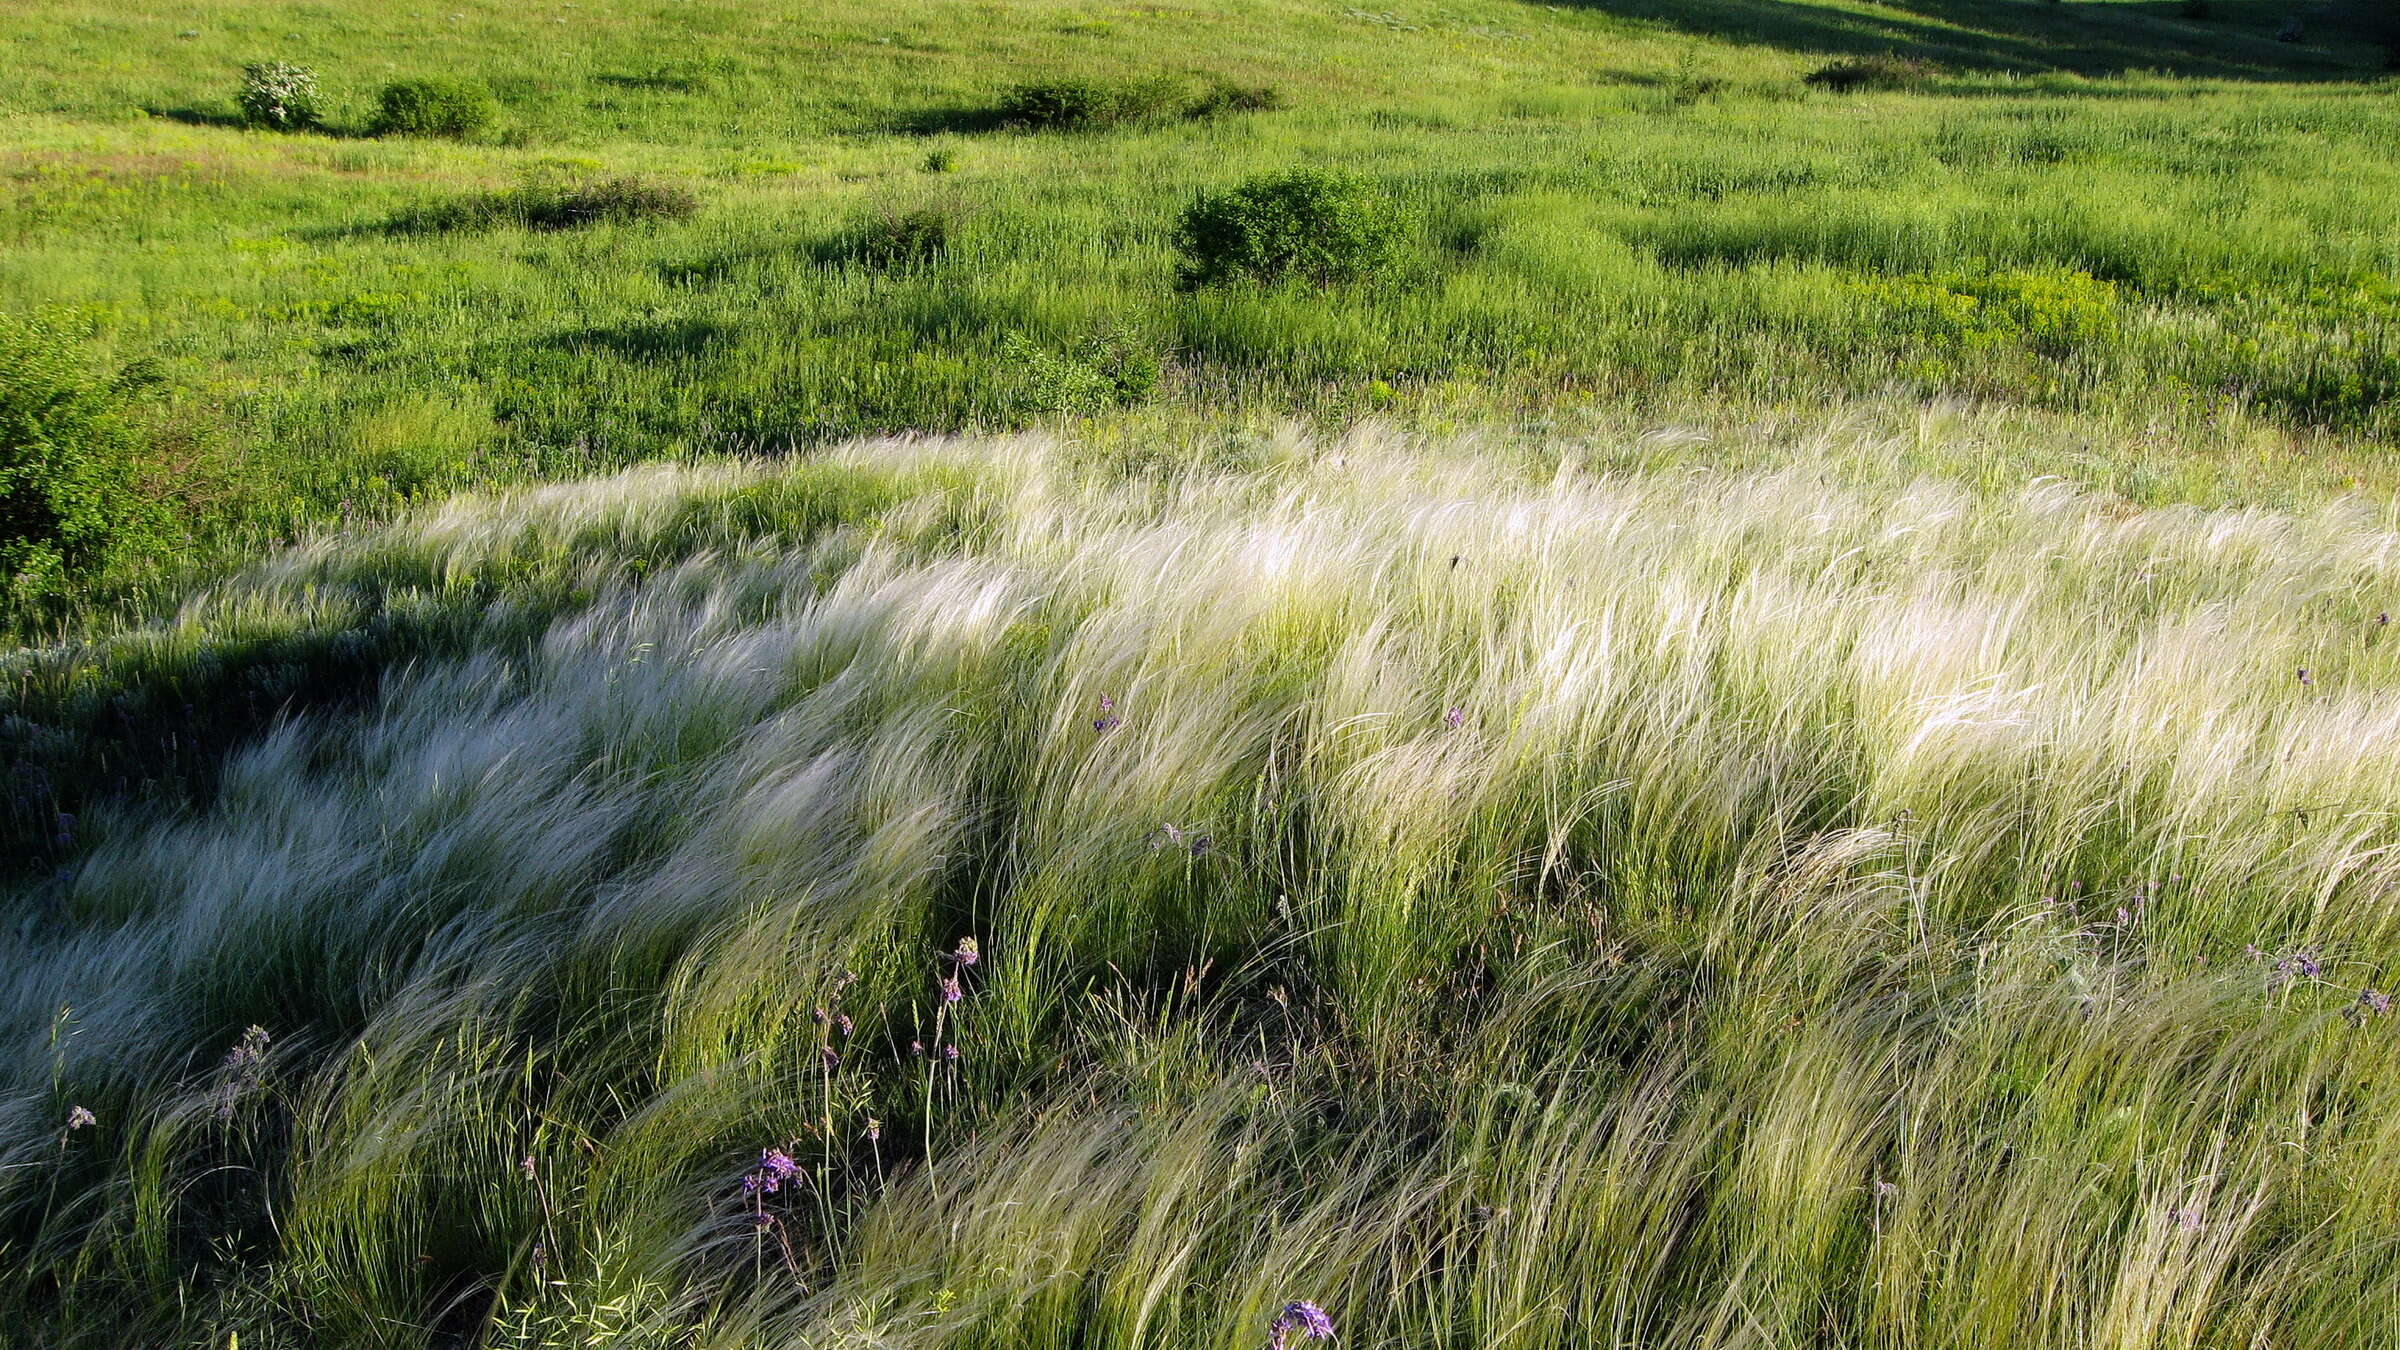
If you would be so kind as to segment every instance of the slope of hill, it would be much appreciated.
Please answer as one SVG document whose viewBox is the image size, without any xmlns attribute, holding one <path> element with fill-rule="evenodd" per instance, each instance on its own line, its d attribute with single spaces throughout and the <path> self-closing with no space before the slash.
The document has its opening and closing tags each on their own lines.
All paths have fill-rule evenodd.
<svg viewBox="0 0 2400 1350">
<path fill-rule="evenodd" d="M 0 31 L 0 553 L 16 645 L 0 656 L 0 1035 L 0 1346 L 644 1350 L 1290 1350 L 1306 1339 L 1413 1350 L 2249 1350 L 2400 1345 L 2396 852 L 2400 499 L 2400 111 L 2370 5 L 1659 0 L 1401 5 L 684 0 L 23 2 Z M 1382 270 L 1364 277 L 1200 285 L 1176 221 L 1203 194 L 1298 168 L 1338 170 Z M 423 75 L 489 90 L 498 118 L 460 142 L 377 133 L 376 88 Z M 314 67 L 323 123 L 284 134 L 244 126 L 232 97 L 244 63 Z M 1040 131 L 1027 108 L 1148 113 Z"/>
<path fill-rule="evenodd" d="M 783 449 L 885 430 L 1007 427 L 1058 417 L 1560 420 L 1636 406 L 1716 423 L 1867 397 L 1986 400 L 2062 414 L 2115 448 L 2152 442 L 2317 456 L 2321 439 L 2391 435 L 2400 113 L 2363 24 L 2314 19 L 2303 44 L 2273 41 L 2287 6 L 2219 0 L 2200 22 L 2170 4 L 1637 3 L 1547 6 L 1488 0 L 1389 11 L 1258 0 L 1232 5 L 774 5 L 620 0 L 266 7 L 212 0 L 122 8 L 39 0 L 12 13 L 0 167 L 0 310 L 57 310 L 88 328 L 101 360 L 156 360 L 174 397 L 171 471 L 153 476 L 197 541 L 270 537 L 486 481 L 587 472 L 659 455 Z M 1362 174 L 1408 221 L 1404 265 L 1384 283 L 1324 291 L 1176 290 L 1173 220 L 1196 193 L 1303 164 Z M 1028 81 L 1158 78 L 1272 89 L 1281 107 L 1075 134 L 996 128 L 1004 91 Z M 491 190 L 628 175 L 697 195 L 697 217 L 543 232 L 472 209 Z M 499 123 L 470 144 L 364 136 L 375 90 L 389 79 L 462 75 L 498 94 Z M 272 58 L 313 66 L 328 99 L 326 131 L 282 136 L 240 128 L 232 97 L 242 63 Z M 1827 62 L 1883 51 L 1939 63 L 1915 91 L 1835 93 L 1802 82 Z M 879 253 L 876 230 L 915 212 L 940 225 Z"/>
</svg>

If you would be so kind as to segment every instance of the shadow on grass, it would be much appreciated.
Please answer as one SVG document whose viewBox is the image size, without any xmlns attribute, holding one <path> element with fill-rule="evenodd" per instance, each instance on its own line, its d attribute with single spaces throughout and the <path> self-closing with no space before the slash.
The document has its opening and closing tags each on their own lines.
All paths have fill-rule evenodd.
<svg viewBox="0 0 2400 1350">
<path fill-rule="evenodd" d="M 2186 19 L 2180 0 L 2145 0 L 2141 3 L 2008 3 L 1991 0 L 1903 0 L 1876 14 L 1839 9 L 1818 0 L 1563 0 L 1564 4 L 1719 40 L 1844 56 L 1891 54 L 1928 60 L 1962 71 L 2107 75 L 2150 70 L 2191 77 L 2270 82 L 2336 82 L 2381 79 L 2385 73 L 2384 41 L 2400 41 L 2400 23 L 2385 4 L 2361 0 L 2306 7 L 2283 0 L 2211 0 L 2207 19 Z M 2278 39 L 2297 14 L 2301 18 L 2300 41 Z"/>
</svg>

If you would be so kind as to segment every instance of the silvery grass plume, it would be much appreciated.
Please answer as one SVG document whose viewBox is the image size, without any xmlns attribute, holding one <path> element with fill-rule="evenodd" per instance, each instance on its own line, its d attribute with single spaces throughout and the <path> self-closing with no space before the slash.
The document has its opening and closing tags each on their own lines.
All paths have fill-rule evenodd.
<svg viewBox="0 0 2400 1350">
<path fill-rule="evenodd" d="M 669 469 L 444 506 L 372 535 L 312 542 L 194 598 L 174 622 L 42 656 L 20 683 L 105 689 L 265 651 L 384 662 L 363 702 L 297 698 L 182 800 L 126 797 L 80 809 L 68 876 L 16 882 L 24 924 L 0 997 L 16 1045 L 0 1110 L 1 1299 L 38 1325 L 121 1326 L 124 1340 L 428 1344 L 459 1310 L 625 1346 L 1255 1345 L 1258 1313 L 1311 1290 L 1356 1344 L 1811 1344 L 2006 1347 L 2400 1344 L 2400 1269 L 2380 1257 L 2400 1194 L 2400 1050 L 2381 1002 L 2400 934 L 2400 668 L 2376 618 L 2400 603 L 2400 538 L 2368 511 L 2138 510 L 2052 481 L 1984 492 L 1910 479 L 1882 445 L 1804 447 L 1783 470 L 1599 472 L 1571 445 L 1427 445 L 1371 430 L 1334 442 L 1270 440 L 1133 472 L 1098 448 L 1042 438 L 862 443 L 803 462 Z M 761 1139 L 789 1141 L 742 1175 L 777 1187 L 774 1242 L 712 1222 Z M 247 1025 L 276 1027 L 272 1068 L 220 1116 L 224 1048 Z M 202 1302 L 160 1274 L 159 1253 L 206 1267 Z M 1160 848 L 1161 822 L 1206 822 L 1208 847 Z M 70 1103 L 107 1124 L 60 1147 Z"/>
</svg>

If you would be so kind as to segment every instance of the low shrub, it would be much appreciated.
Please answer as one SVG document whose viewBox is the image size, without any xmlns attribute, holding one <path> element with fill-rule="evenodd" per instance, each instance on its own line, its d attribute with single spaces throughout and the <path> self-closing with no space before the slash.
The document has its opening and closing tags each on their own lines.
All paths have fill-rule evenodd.
<svg viewBox="0 0 2400 1350">
<path fill-rule="evenodd" d="M 1187 287 L 1244 281 L 1273 282 L 1290 278 L 1323 284 L 1363 279 L 1387 269 L 1397 258 L 1402 219 L 1394 205 L 1355 177 L 1317 169 L 1252 179 L 1225 192 L 1202 196 L 1185 209 L 1176 227 L 1175 240 L 1184 257 L 1178 279 Z"/>
<path fill-rule="evenodd" d="M 1008 126 L 1031 130 L 1094 130 L 1159 120 L 1182 110 L 1189 90 L 1173 77 L 1160 76 L 1128 81 L 1065 79 L 1019 84 L 1005 93 L 998 109 L 999 121 Z"/>
<path fill-rule="evenodd" d="M 1186 108 L 1187 115 L 1198 119 L 1229 114 L 1273 111 L 1285 106 L 1280 90 L 1272 86 L 1247 86 L 1221 81 L 1212 86 Z"/>
<path fill-rule="evenodd" d="M 853 263 L 876 269 L 894 269 L 929 264 L 947 250 L 955 225 L 951 212 L 936 207 L 920 207 L 906 211 L 888 212 L 863 218 L 830 241 L 819 253 L 820 260 L 831 263 Z"/>
<path fill-rule="evenodd" d="M 698 212 L 699 198 L 680 186 L 629 176 L 573 183 L 529 183 L 504 191 L 485 193 L 407 214 L 395 220 L 390 228 L 402 233 L 464 230 L 514 225 L 543 231 L 564 230 L 609 223 L 685 219 Z"/>
<path fill-rule="evenodd" d="M 303 130 L 320 124 L 322 114 L 316 73 L 309 67 L 283 62 L 268 62 L 245 65 L 238 101 L 244 120 L 252 125 L 280 131 Z"/>
<path fill-rule="evenodd" d="M 480 86 L 457 80 L 430 78 L 399 81 L 386 85 L 378 94 L 378 108 L 367 126 L 372 135 L 464 139 L 486 130 L 494 120 L 495 104 L 489 92 Z"/>
<path fill-rule="evenodd" d="M 1804 76 L 1805 84 L 1838 92 L 1866 90 L 1913 90 L 1923 88 L 1940 74 L 1940 66 L 1927 60 L 1885 53 L 1831 63 Z"/>
<path fill-rule="evenodd" d="M 50 596 L 74 575 L 154 552 L 162 546 L 165 513 L 141 489 L 145 440 L 141 406 L 157 378 L 144 367 L 111 374 L 97 369 L 83 352 L 81 332 L 62 322 L 36 315 L 26 320 L 0 316 L 0 590 L 14 603 Z"/>
<path fill-rule="evenodd" d="M 921 162 L 921 168 L 925 173 L 939 174 L 951 172 L 956 166 L 957 158 L 955 152 L 946 149 L 930 151 Z"/>
</svg>

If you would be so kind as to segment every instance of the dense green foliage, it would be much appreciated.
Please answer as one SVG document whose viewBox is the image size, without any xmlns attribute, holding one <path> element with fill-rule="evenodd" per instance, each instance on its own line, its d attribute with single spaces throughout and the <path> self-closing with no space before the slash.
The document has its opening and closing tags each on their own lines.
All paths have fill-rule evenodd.
<svg viewBox="0 0 2400 1350">
<path fill-rule="evenodd" d="M 109 375 L 94 369 L 71 325 L 45 317 L 17 321 L 0 314 L 0 587 L 16 602 L 53 596 L 75 571 L 101 567 L 120 556 L 154 551 L 163 540 L 157 505 L 142 491 L 145 428 L 137 404 L 155 373 L 144 368 Z"/>
<path fill-rule="evenodd" d="M 1187 207 L 1177 223 L 1176 241 L 1184 259 L 1178 278 L 1187 286 L 1297 279 L 1323 284 L 1370 278 L 1393 265 L 1404 226 L 1392 204 L 1357 178 L 1319 170 L 1303 170 L 1256 179 L 1199 199 Z"/>
<path fill-rule="evenodd" d="M 463 79 L 419 78 L 388 83 L 379 91 L 376 110 L 366 126 L 370 135 L 433 137 L 462 140 L 487 130 L 495 118 L 495 105 L 488 91 Z"/>
</svg>

